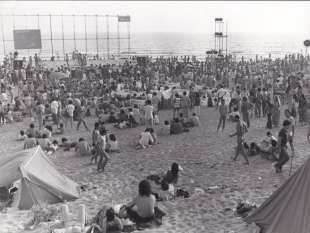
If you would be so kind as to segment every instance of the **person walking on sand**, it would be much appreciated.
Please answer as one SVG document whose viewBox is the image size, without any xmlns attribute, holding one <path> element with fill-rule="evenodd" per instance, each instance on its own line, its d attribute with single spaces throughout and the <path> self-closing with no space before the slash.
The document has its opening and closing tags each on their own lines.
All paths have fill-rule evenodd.
<svg viewBox="0 0 310 233">
<path fill-rule="evenodd" d="M 242 121 L 241 120 L 239 115 L 237 115 L 235 116 L 236 124 L 236 132 L 230 135 L 230 137 L 238 136 L 237 137 L 237 144 L 235 156 L 233 159 L 235 161 L 236 161 L 240 153 L 241 153 L 245 160 L 247 165 L 249 165 L 249 161 L 246 153 L 245 153 L 243 144 L 244 140 L 244 136 L 247 131 L 246 123 Z"/>
<path fill-rule="evenodd" d="M 250 119 L 249 115 L 250 107 L 250 103 L 248 101 L 247 97 L 243 97 L 242 100 L 241 108 L 242 118 L 243 121 L 246 122 L 248 129 L 250 126 Z"/>
<path fill-rule="evenodd" d="M 219 131 L 219 130 L 222 125 L 222 131 L 224 131 L 225 127 L 226 120 L 228 112 L 228 107 L 225 103 L 225 100 L 223 99 L 221 99 L 221 103 L 219 107 L 219 122 L 217 127 L 217 131 Z"/>
<path fill-rule="evenodd" d="M 289 156 L 287 150 L 287 142 L 289 142 L 291 149 L 292 153 L 292 157 L 294 157 L 295 153 L 294 150 L 293 141 L 289 131 L 292 123 L 291 122 L 291 121 L 286 119 L 283 123 L 283 127 L 280 131 L 278 135 L 278 140 L 279 154 L 279 158 L 277 162 L 274 166 L 276 171 L 276 173 L 278 173 L 282 172 L 282 169 L 283 165 L 289 161 Z"/>
</svg>

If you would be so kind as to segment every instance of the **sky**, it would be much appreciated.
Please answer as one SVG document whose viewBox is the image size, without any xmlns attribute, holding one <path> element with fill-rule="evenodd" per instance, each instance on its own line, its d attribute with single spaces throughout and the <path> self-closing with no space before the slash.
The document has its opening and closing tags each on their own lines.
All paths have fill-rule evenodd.
<svg viewBox="0 0 310 233">
<path fill-rule="evenodd" d="M 302 1 L 294 2 L 283 1 L 270 2 L 264 1 L 259 2 L 249 1 L 232 1 L 229 2 L 219 1 L 214 2 L 208 1 L 135 1 L 51 1 L 0 1 L 0 14 L 88 14 L 99 14 L 130 15 L 132 20 L 130 25 L 131 33 L 156 32 L 204 33 L 209 33 L 214 32 L 214 18 L 221 17 L 228 23 L 228 29 L 229 33 L 240 32 L 245 33 L 288 34 L 296 34 L 310 37 L 310 2 Z M 4 30 L 8 30 L 9 23 L 5 23 Z"/>
</svg>

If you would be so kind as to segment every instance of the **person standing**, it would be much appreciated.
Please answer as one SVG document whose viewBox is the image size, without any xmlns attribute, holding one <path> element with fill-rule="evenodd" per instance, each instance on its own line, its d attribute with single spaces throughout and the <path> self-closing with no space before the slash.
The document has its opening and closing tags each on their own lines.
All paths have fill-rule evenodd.
<svg viewBox="0 0 310 233">
<path fill-rule="evenodd" d="M 186 90 L 185 92 L 184 90 L 183 95 L 181 98 L 181 109 L 182 109 L 181 111 L 186 119 L 189 116 L 190 104 L 191 106 L 190 101 L 190 100 L 188 96 L 187 95 Z"/>
<path fill-rule="evenodd" d="M 108 155 L 106 152 L 107 141 L 106 130 L 104 129 L 100 129 L 100 136 L 98 139 L 96 147 L 96 152 L 99 158 L 98 164 L 97 167 L 97 171 L 99 172 L 103 172 L 106 165 L 108 161 Z"/>
<path fill-rule="evenodd" d="M 59 121 L 58 115 L 58 111 L 60 106 L 59 107 L 59 103 L 55 98 L 51 103 L 51 107 L 50 105 L 51 109 L 52 117 L 54 124 L 58 125 Z"/>
<path fill-rule="evenodd" d="M 250 107 L 250 103 L 248 101 L 247 97 L 243 97 L 242 99 L 241 110 L 242 118 L 244 122 L 246 122 L 248 129 L 250 126 L 250 119 L 249 115 Z"/>
<path fill-rule="evenodd" d="M 290 137 L 289 132 L 291 126 L 291 122 L 290 121 L 286 119 L 283 123 L 283 127 L 280 131 L 278 135 L 278 142 L 279 154 L 279 158 L 277 162 L 274 166 L 276 171 L 276 173 L 278 173 L 282 172 L 282 167 L 289 161 L 289 157 L 287 149 L 287 143 L 289 142 L 291 148 L 292 154 L 293 157 L 295 153 L 294 150 L 294 148 L 292 138 Z"/>
<path fill-rule="evenodd" d="M 75 111 L 76 113 L 76 118 L 78 122 L 77 125 L 77 130 L 79 130 L 80 125 L 82 122 L 84 126 L 87 131 L 89 131 L 89 129 L 84 119 L 85 117 L 86 112 L 86 108 L 81 104 L 77 104 Z"/>
<path fill-rule="evenodd" d="M 144 108 L 145 116 L 145 122 L 147 127 L 151 127 L 152 129 L 153 125 L 153 121 L 154 117 L 153 115 L 154 109 L 151 103 L 151 100 L 146 100 L 146 104 Z"/>
<path fill-rule="evenodd" d="M 37 104 L 36 113 L 39 126 L 39 130 L 41 130 L 43 126 L 44 122 L 44 119 L 45 107 L 42 103 L 38 102 Z"/>
<path fill-rule="evenodd" d="M 228 107 L 225 103 L 225 100 L 223 99 L 221 99 L 221 103 L 219 107 L 219 122 L 217 127 L 217 131 L 219 131 L 219 130 L 222 125 L 222 131 L 224 131 L 228 112 Z"/>
<path fill-rule="evenodd" d="M 308 118 L 307 114 L 308 104 L 306 99 L 304 95 L 305 94 L 301 94 L 299 100 L 298 108 L 299 112 L 299 120 L 302 126 L 306 124 L 307 124 Z"/>
<path fill-rule="evenodd" d="M 73 104 L 72 100 L 69 100 L 68 102 L 68 106 L 67 104 L 66 109 L 67 117 L 70 123 L 72 129 L 73 127 L 73 119 L 75 107 Z"/>
<path fill-rule="evenodd" d="M 238 136 L 237 137 L 237 144 L 235 158 L 234 156 L 233 160 L 236 161 L 240 153 L 244 158 L 246 162 L 247 165 L 249 165 L 249 161 L 246 153 L 245 152 L 243 144 L 244 140 L 244 136 L 247 130 L 246 127 L 245 122 L 241 121 L 239 114 L 235 116 L 236 126 L 236 131 L 235 133 L 230 135 L 230 137 Z"/>
<path fill-rule="evenodd" d="M 177 117 L 179 113 L 181 105 L 181 100 L 178 93 L 175 93 L 175 95 L 173 99 L 173 118 Z"/>
<path fill-rule="evenodd" d="M 278 127 L 279 125 L 281 112 L 280 109 L 280 101 L 278 96 L 274 96 L 273 113 L 272 118 L 272 122 L 274 126 L 274 127 Z"/>
</svg>

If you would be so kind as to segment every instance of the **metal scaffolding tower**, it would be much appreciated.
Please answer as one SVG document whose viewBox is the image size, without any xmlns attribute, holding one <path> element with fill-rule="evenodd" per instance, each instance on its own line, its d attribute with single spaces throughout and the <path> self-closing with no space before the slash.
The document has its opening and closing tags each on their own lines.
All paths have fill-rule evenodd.
<svg viewBox="0 0 310 233">
<path fill-rule="evenodd" d="M 65 58 L 65 54 L 73 52 L 66 50 L 66 45 L 69 41 L 73 44 L 74 50 L 80 49 L 85 50 L 85 54 L 89 55 L 104 56 L 110 57 L 112 55 L 130 54 L 130 41 L 131 37 L 130 28 L 131 18 L 128 14 L 123 16 L 117 15 L 70 15 L 54 14 L 45 15 L 41 14 L 21 15 L 16 15 L 0 15 L 0 24 L 1 28 L 0 35 L 0 40 L 2 43 L 1 54 L 5 56 L 12 50 L 14 38 L 6 36 L 10 34 L 4 32 L 12 32 L 16 29 L 15 22 L 15 18 L 19 18 L 23 25 L 21 25 L 18 29 L 36 28 L 41 30 L 46 27 L 49 30 L 44 30 L 44 34 L 41 39 L 43 45 L 42 49 L 51 56 L 54 56 L 55 52 L 61 52 Z M 121 49 L 121 40 L 127 40 L 127 47 L 125 51 Z M 111 41 L 117 41 L 117 49 L 113 53 L 111 46 Z M 116 23 L 116 35 L 113 35 L 112 26 L 110 25 L 111 21 Z M 64 23 L 68 28 L 72 27 L 73 31 L 68 36 L 68 32 L 65 30 Z M 85 44 L 84 48 L 77 46 L 77 41 L 83 41 Z M 46 19 L 49 25 L 41 26 L 42 22 L 41 18 Z M 127 26 L 122 35 L 120 25 L 122 24 Z M 12 18 L 12 25 L 7 25 L 6 19 Z M 32 18 L 34 18 L 35 24 L 31 25 L 27 21 Z M 57 41 L 62 41 L 61 46 L 56 47 Z M 67 23 L 68 18 L 73 20 L 71 25 Z M 106 46 L 100 48 L 104 41 L 106 41 Z M 84 21 L 77 23 L 77 19 L 81 19 Z M 47 43 L 48 41 L 50 49 L 46 47 Z M 92 41 L 94 42 L 94 46 L 90 46 Z M 94 31 L 91 31 L 92 26 L 94 26 Z M 94 19 L 94 23 L 89 23 Z M 34 49 L 32 52 L 37 53 Z M 81 28 L 85 29 L 82 32 Z M 104 20 L 106 21 L 104 25 Z M 59 25 L 56 24 L 57 21 Z M 100 31 L 99 29 L 104 29 Z"/>
<path fill-rule="evenodd" d="M 215 18 L 215 26 L 214 41 L 215 45 L 214 46 L 214 50 L 218 52 L 219 54 L 223 54 L 224 50 L 226 55 L 227 55 L 227 37 L 228 39 L 227 31 L 228 27 L 226 22 L 226 32 L 224 32 L 224 28 L 225 24 L 223 20 L 223 18 Z"/>
</svg>

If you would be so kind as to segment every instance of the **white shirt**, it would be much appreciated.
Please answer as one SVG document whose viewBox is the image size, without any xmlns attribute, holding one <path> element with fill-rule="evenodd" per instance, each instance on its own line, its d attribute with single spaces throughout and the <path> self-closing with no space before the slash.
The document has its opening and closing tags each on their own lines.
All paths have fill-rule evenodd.
<svg viewBox="0 0 310 233">
<path fill-rule="evenodd" d="M 56 100 L 52 101 L 51 106 L 51 111 L 53 114 L 57 114 L 58 112 L 59 105 L 58 101 L 54 101 Z"/>
<path fill-rule="evenodd" d="M 68 104 L 66 108 L 70 117 L 73 117 L 73 115 L 75 107 L 73 104 L 69 104 L 69 106 Z"/>
</svg>

